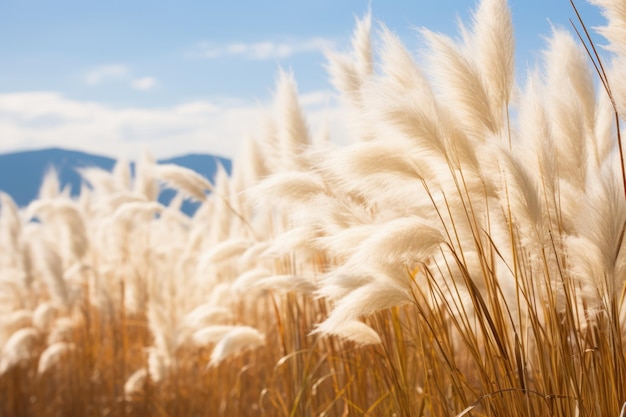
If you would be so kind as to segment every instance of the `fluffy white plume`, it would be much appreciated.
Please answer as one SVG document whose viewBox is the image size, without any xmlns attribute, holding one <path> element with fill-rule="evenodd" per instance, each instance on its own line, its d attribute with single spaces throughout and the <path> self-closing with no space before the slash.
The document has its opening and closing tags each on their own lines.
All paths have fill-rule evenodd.
<svg viewBox="0 0 626 417">
<path fill-rule="evenodd" d="M 196 345 L 200 346 L 204 346 L 217 343 L 226 335 L 237 326 L 231 325 L 211 325 L 200 329 L 193 333 L 192 339 Z"/>
<path fill-rule="evenodd" d="M 252 349 L 261 346 L 265 344 L 265 339 L 264 335 L 254 328 L 246 326 L 236 326 L 223 336 L 214 348 L 211 357 L 209 365 L 212 366 L 216 366 L 225 359 L 233 355 L 235 355 L 246 349 Z"/>
<path fill-rule="evenodd" d="M 159 180 L 163 182 L 168 186 L 176 189 L 188 197 L 202 202 L 206 197 L 206 191 L 211 191 L 213 188 L 212 184 L 205 178 L 191 169 L 173 164 L 159 164 L 152 167 L 155 177 Z"/>
<path fill-rule="evenodd" d="M 149 375 L 147 369 L 143 368 L 134 372 L 127 380 L 124 385 L 124 392 L 127 398 L 127 399 L 131 399 L 133 395 L 135 395 L 142 392 L 145 386 L 147 379 Z"/>
<path fill-rule="evenodd" d="M 8 340 L 2 349 L 0 357 L 0 375 L 5 374 L 9 369 L 26 361 L 35 355 L 35 349 L 41 338 L 40 334 L 37 329 L 30 327 L 17 330 Z"/>
<path fill-rule="evenodd" d="M 363 323 L 357 320 L 351 320 L 342 322 L 336 325 L 332 325 L 328 322 L 324 322 L 317 327 L 316 332 L 321 332 L 325 334 L 338 336 L 361 345 L 380 344 L 381 340 L 379 335 L 375 330 Z"/>
<path fill-rule="evenodd" d="M 44 374 L 50 370 L 60 365 L 67 366 L 66 359 L 71 352 L 75 350 L 75 346 L 71 343 L 63 342 L 55 342 L 47 347 L 40 356 L 38 365 L 37 372 L 40 375 Z"/>
</svg>

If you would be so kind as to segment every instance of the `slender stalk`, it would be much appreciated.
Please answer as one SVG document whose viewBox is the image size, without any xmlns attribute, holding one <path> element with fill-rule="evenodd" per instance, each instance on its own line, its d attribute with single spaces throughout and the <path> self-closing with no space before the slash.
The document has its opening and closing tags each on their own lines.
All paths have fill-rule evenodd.
<svg viewBox="0 0 626 417">
<path fill-rule="evenodd" d="M 622 145 L 620 124 L 620 120 L 614 96 L 611 90 L 609 80 L 601 60 L 600 56 L 597 51 L 594 43 L 580 14 L 573 0 L 569 0 L 584 31 L 587 40 L 592 48 L 593 54 L 592 54 L 575 25 L 570 18 L 570 22 L 586 51 L 593 64 L 596 71 L 610 99 L 614 112 L 616 131 L 622 176 L 622 181 L 625 200 L 626 198 L 626 169 L 624 157 L 624 151 Z"/>
</svg>

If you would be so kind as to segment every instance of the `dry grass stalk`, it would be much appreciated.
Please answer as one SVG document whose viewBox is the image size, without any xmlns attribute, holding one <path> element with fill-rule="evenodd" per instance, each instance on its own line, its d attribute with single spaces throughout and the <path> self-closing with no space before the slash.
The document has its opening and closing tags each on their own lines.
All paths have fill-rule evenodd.
<svg viewBox="0 0 626 417">
<path fill-rule="evenodd" d="M 311 141 L 293 77 L 282 72 L 277 85 L 276 114 L 260 137 L 249 143 L 230 176 L 221 168 L 213 184 L 189 170 L 157 165 L 147 152 L 138 163 L 135 179 L 122 160 L 111 173 L 89 169 L 81 171 L 89 185 L 75 202 L 61 192 L 53 172 L 42 185 L 41 198 L 23 211 L 6 195 L 0 197 L 0 416 L 162 416 L 166 415 L 277 416 L 393 415 L 398 416 L 617 416 L 624 413 L 626 370 L 625 346 L 626 206 L 620 181 L 620 117 L 624 116 L 625 9 L 619 1 L 598 0 L 610 21 L 604 33 L 615 56 L 610 65 L 596 63 L 607 96 L 600 95 L 580 45 L 564 30 L 555 30 L 548 42 L 544 69 L 532 71 L 518 101 L 512 98 L 515 86 L 511 17 L 504 0 L 481 0 L 469 29 L 462 28 L 461 41 L 422 30 L 429 45 L 429 66 L 423 68 L 389 30 L 383 27 L 380 57 L 373 54 L 370 15 L 358 21 L 350 54 L 330 54 L 330 72 L 354 120 L 352 144 L 331 151 Z M 166 207 L 157 202 L 159 179 L 202 203 L 193 219 L 179 213 L 182 196 Z"/>
</svg>

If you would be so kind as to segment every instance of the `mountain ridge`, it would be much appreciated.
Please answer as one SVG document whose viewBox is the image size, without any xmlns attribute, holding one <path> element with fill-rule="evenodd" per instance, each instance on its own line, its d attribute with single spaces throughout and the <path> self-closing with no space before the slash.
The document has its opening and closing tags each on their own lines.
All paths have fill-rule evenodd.
<svg viewBox="0 0 626 417">
<path fill-rule="evenodd" d="M 113 158 L 85 152 L 55 147 L 42 149 L 21 151 L 0 154 L 0 191 L 4 192 L 11 196 L 18 206 L 24 207 L 37 198 L 42 181 L 46 172 L 53 167 L 58 173 L 61 188 L 70 186 L 72 196 L 77 196 L 83 181 L 78 171 L 80 168 L 95 167 L 111 171 L 117 161 Z M 157 160 L 157 163 L 173 163 L 193 170 L 212 182 L 217 171 L 218 164 L 222 165 L 227 172 L 231 172 L 231 161 L 223 157 L 209 154 L 191 153 Z M 170 190 L 164 190 L 158 200 L 165 204 L 176 194 Z M 183 211 L 188 214 L 193 214 L 197 205 L 186 201 L 183 207 Z M 134 162 L 129 160 L 133 173 L 134 171 Z"/>
</svg>

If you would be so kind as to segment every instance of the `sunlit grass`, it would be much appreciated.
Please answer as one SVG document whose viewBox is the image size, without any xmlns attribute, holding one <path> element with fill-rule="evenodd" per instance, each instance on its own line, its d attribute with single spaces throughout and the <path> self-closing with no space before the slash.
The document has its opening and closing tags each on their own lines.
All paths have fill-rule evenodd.
<svg viewBox="0 0 626 417">
<path fill-rule="evenodd" d="M 295 81 L 285 72 L 278 77 L 276 114 L 257 138 L 248 142 L 230 177 L 221 169 L 213 184 L 184 168 L 156 165 L 147 154 L 139 161 L 135 179 L 123 162 L 111 174 L 93 169 L 81 172 L 89 185 L 75 201 L 62 193 L 52 172 L 44 182 L 39 200 L 19 210 L 8 196 L 0 194 L 0 416 L 6 416 L 565 416 L 619 416 L 626 399 L 626 360 L 623 341 L 626 252 L 622 251 L 626 218 L 620 136 L 626 88 L 617 81 L 626 50 L 616 43 L 626 20 L 617 2 L 602 0 L 610 21 L 605 33 L 617 54 L 609 70 L 597 66 L 603 88 L 596 88 L 584 50 L 568 33 L 556 30 L 549 41 L 545 66 L 516 94 L 510 16 L 504 0 L 483 0 L 461 42 L 423 31 L 430 45 L 429 63 L 418 63 L 393 34 L 382 29 L 379 59 L 373 54 L 369 15 L 357 22 L 351 53 L 330 55 L 330 74 L 344 101 L 355 142 L 343 147 L 313 142 L 298 104 Z M 166 207 L 156 202 L 159 182 L 202 204 L 192 219 L 181 214 L 179 197 Z"/>
</svg>

